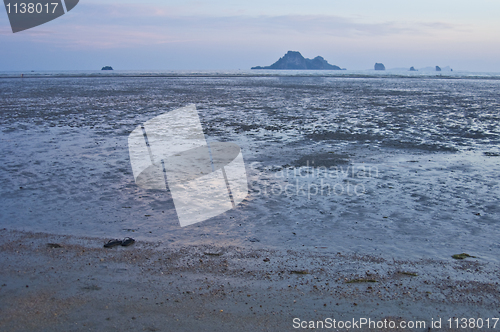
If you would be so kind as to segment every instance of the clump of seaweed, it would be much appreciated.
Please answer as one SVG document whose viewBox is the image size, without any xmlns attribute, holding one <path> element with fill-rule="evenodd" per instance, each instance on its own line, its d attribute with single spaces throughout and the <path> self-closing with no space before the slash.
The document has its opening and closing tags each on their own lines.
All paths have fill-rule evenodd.
<svg viewBox="0 0 500 332">
<path fill-rule="evenodd" d="M 417 275 L 419 274 L 410 272 L 402 271 L 398 271 L 398 273 L 410 276 L 419 276 Z"/>
<path fill-rule="evenodd" d="M 309 274 L 309 271 L 305 270 L 293 270 L 291 271 L 290 272 L 290 273 L 295 274 Z"/>
<path fill-rule="evenodd" d="M 452 258 L 457 259 L 464 259 L 469 257 L 472 258 L 476 258 L 476 256 L 472 256 L 466 253 L 460 253 L 462 254 L 458 254 L 452 255 Z"/>
</svg>

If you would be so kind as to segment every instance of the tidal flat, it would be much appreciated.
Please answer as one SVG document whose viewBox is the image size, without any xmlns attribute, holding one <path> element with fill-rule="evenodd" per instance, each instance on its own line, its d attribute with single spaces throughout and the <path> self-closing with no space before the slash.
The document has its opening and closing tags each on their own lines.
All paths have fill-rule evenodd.
<svg viewBox="0 0 500 332">
<path fill-rule="evenodd" d="M 8 330 L 67 330 L 98 329 L 116 326 L 130 330 L 202 329 L 215 330 L 292 330 L 293 315 L 305 320 L 332 317 L 392 317 L 396 319 L 451 317 L 496 317 L 500 291 L 498 284 L 500 219 L 500 149 L 499 80 L 478 78 L 382 77 L 192 76 L 159 77 L 0 77 L 0 214 L 2 275 L 0 324 Z M 186 227 L 180 227 L 172 197 L 169 191 L 140 189 L 134 182 L 126 138 L 137 126 L 154 117 L 189 104 L 196 104 L 207 142 L 233 142 L 241 146 L 250 192 L 241 204 L 217 217 Z M 108 240 L 132 237 L 137 241 L 131 247 L 102 248 Z"/>
</svg>

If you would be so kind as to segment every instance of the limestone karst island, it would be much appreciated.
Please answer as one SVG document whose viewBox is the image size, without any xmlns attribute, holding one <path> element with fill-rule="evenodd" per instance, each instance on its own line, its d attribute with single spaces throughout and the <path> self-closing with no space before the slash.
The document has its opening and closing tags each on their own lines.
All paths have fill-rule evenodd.
<svg viewBox="0 0 500 332">
<path fill-rule="evenodd" d="M 294 51 L 288 51 L 284 56 L 270 66 L 258 66 L 250 68 L 252 69 L 261 69 L 284 70 L 344 70 L 336 65 L 329 64 L 322 56 L 318 56 L 313 59 L 304 58 L 300 52 Z"/>
</svg>

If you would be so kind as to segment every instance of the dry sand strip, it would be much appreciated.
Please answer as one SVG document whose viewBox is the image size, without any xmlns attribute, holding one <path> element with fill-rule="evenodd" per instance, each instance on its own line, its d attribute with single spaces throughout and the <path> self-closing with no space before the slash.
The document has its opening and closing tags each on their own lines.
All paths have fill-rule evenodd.
<svg viewBox="0 0 500 332">
<path fill-rule="evenodd" d="M 2 229 L 0 235 L 0 331 L 106 331 L 118 329 L 122 331 L 294 331 L 293 318 L 309 321 L 331 319 L 346 320 L 365 318 L 375 320 L 425 320 L 427 332 L 431 320 L 454 318 L 500 318 L 500 293 L 498 265 L 475 258 L 444 261 L 430 260 L 412 261 L 391 261 L 369 256 L 348 256 L 341 253 L 325 254 L 218 246 L 197 246 L 166 248 L 158 243 L 138 242 L 129 247 L 103 248 L 104 239 L 33 233 Z"/>
</svg>

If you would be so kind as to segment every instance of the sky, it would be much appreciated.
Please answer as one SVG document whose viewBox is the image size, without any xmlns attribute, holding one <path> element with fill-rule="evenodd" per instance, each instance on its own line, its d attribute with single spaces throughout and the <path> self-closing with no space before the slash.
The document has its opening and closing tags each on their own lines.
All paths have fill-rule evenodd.
<svg viewBox="0 0 500 332">
<path fill-rule="evenodd" d="M 387 68 L 421 68 L 431 66 L 449 66 L 456 70 L 500 73 L 500 1 L 496 0 L 426 0 L 412 1 L 390 0 L 312 0 L 306 1 L 284 0 L 255 0 L 251 1 L 225 0 L 140 0 L 80 0 L 79 4 L 70 12 L 46 24 L 13 34 L 10 27 L 5 6 L 0 6 L 0 71 L 47 70 L 98 70 L 105 65 L 111 65 L 116 70 L 246 70 L 253 66 L 272 64 L 289 50 L 298 51 L 310 59 L 320 54 L 330 63 L 348 69 L 357 70 L 372 69 L 375 62 L 383 62 Z"/>
</svg>

